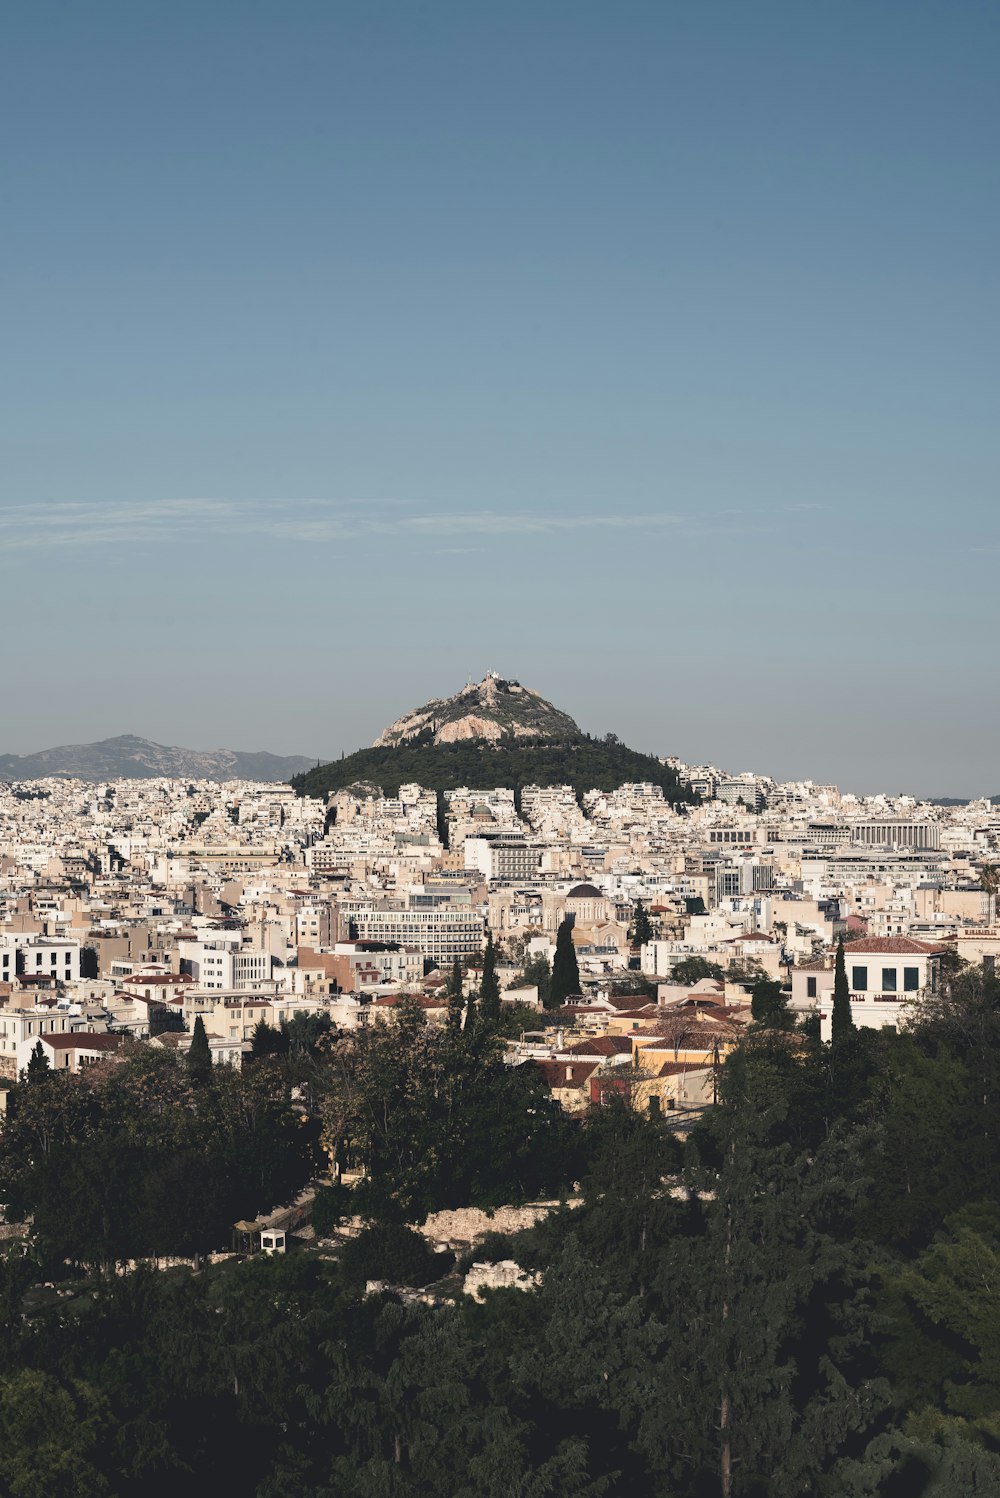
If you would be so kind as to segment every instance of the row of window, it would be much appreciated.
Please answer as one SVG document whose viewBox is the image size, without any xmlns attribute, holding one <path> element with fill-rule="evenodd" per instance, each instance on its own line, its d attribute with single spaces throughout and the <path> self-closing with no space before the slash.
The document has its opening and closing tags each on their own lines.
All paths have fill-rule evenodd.
<svg viewBox="0 0 1000 1498">
<path fill-rule="evenodd" d="M 897 992 L 898 971 L 897 967 L 883 967 L 881 971 L 881 992 Z M 856 992 L 866 992 L 868 988 L 868 966 L 853 966 L 852 971 L 852 990 Z M 903 967 L 902 992 L 915 992 L 919 990 L 919 969 L 915 967 Z"/>
<path fill-rule="evenodd" d="M 868 991 L 869 981 L 869 970 L 867 966 L 853 966 L 851 972 L 851 988 L 853 992 L 864 993 Z M 894 967 L 882 967 L 881 972 L 881 983 L 879 991 L 886 993 L 894 993 L 898 991 L 898 969 Z M 902 992 L 917 992 L 920 988 L 919 968 L 914 967 L 903 967 Z M 817 979 L 810 976 L 807 980 L 807 997 L 813 998 L 817 996 Z"/>
</svg>

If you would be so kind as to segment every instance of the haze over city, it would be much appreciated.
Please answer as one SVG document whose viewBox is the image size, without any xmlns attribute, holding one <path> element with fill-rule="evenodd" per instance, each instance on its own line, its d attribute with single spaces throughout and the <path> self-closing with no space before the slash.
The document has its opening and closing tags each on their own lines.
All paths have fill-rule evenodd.
<svg viewBox="0 0 1000 1498">
<path fill-rule="evenodd" d="M 23 5 L 6 17 L 3 446 L 0 528 L 6 609 L 25 648 L 8 653 L 1 753 L 136 732 L 163 743 L 331 756 L 369 742 L 399 711 L 494 669 L 531 683 L 594 733 L 613 731 L 640 749 L 876 791 L 965 795 L 997 793 L 995 647 L 998 199 L 995 182 L 997 11 L 992 7 L 764 4 L 293 6 L 182 3 L 168 7 Z"/>
</svg>

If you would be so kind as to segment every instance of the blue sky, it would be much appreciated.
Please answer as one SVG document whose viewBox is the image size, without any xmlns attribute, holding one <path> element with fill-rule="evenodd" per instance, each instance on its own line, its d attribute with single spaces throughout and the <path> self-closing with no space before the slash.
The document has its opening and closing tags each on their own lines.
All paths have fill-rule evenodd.
<svg viewBox="0 0 1000 1498">
<path fill-rule="evenodd" d="M 0 76 L 3 344 L 0 374 L 0 583 L 5 635 L 0 750 L 17 752 L 129 730 L 166 742 L 334 755 L 369 740 L 399 712 L 494 668 L 543 691 L 593 732 L 614 731 L 636 747 L 864 789 L 962 794 L 1000 792 L 996 666 L 998 303 L 998 9 L 986 3 L 692 4 L 545 0 L 522 3 L 105 3 L 76 7 L 36 0 L 7 16 Z"/>
</svg>

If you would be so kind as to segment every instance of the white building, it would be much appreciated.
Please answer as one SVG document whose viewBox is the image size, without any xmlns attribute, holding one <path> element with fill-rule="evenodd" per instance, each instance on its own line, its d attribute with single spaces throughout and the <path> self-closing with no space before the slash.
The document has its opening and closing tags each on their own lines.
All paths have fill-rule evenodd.
<svg viewBox="0 0 1000 1498">
<path fill-rule="evenodd" d="M 856 1026 L 876 1029 L 899 1025 L 913 1012 L 907 1008 L 939 989 L 941 956 L 946 949 L 910 938 L 894 937 L 870 937 L 845 945 L 846 974 L 850 991 L 852 1015 Z M 809 965 L 792 969 L 792 1009 L 801 1013 L 816 1012 L 820 1015 L 822 1039 L 829 1040 L 833 1002 L 834 972 L 833 962 L 827 959 L 822 967 Z"/>
<path fill-rule="evenodd" d="M 61 983 L 71 983 L 80 981 L 80 962 L 81 944 L 80 939 L 42 936 L 32 933 L 8 933 L 0 934 L 0 981 L 12 981 L 19 971 L 26 977 L 49 977 Z"/>
</svg>

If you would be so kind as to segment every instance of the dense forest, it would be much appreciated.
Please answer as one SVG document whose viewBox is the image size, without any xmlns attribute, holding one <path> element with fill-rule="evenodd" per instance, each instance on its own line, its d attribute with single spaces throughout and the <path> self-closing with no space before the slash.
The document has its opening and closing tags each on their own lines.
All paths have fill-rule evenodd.
<svg viewBox="0 0 1000 1498">
<path fill-rule="evenodd" d="M 530 1068 L 505 1068 L 491 993 L 454 1001 L 445 1026 L 426 1026 L 417 1007 L 403 1009 L 397 1029 L 308 1037 L 299 1046 L 262 1031 L 244 1075 L 217 1075 L 147 1050 L 81 1079 L 35 1071 L 10 1089 L 0 1180 L 9 1215 L 34 1215 L 29 1251 L 12 1242 L 0 1260 L 0 1494 L 149 1497 L 226 1492 L 263 1498 L 336 1498 L 340 1495 L 651 1495 L 655 1498 L 764 1498 L 1000 1494 L 1000 985 L 992 974 L 973 967 L 954 976 L 908 1033 L 857 1031 L 846 1014 L 831 1045 L 794 1024 L 773 985 L 759 984 L 753 1024 L 720 1073 L 719 1100 L 687 1138 L 615 1101 L 578 1121 L 555 1109 Z M 293 1194 L 315 1166 L 317 1146 L 368 1170 L 362 1189 L 324 1188 L 316 1205 L 325 1232 L 359 1208 L 370 1225 L 338 1254 L 299 1246 L 284 1259 L 116 1274 L 114 1262 L 133 1253 L 227 1246 L 223 1218 Z M 536 1288 L 489 1291 L 482 1305 L 460 1293 L 463 1264 L 430 1252 L 409 1225 L 433 1207 L 525 1200 L 563 1192 L 565 1202 L 530 1231 L 489 1238 L 471 1257 L 515 1261 L 538 1280 Z M 364 1291 L 366 1278 L 429 1287 L 426 1302 Z"/>
<path fill-rule="evenodd" d="M 397 795 L 400 784 L 413 783 L 441 792 L 461 786 L 473 789 L 508 787 L 570 785 L 579 793 L 594 789 L 609 791 L 627 783 L 650 783 L 660 786 L 667 800 L 674 804 L 690 803 L 695 798 L 678 780 L 676 773 L 657 758 L 627 748 L 612 736 L 602 739 L 583 737 L 564 741 L 503 739 L 493 744 L 479 739 L 449 744 L 416 741 L 396 747 L 368 748 L 295 777 L 291 783 L 300 794 L 319 797 L 357 785 L 376 785 L 387 795 Z"/>
</svg>

